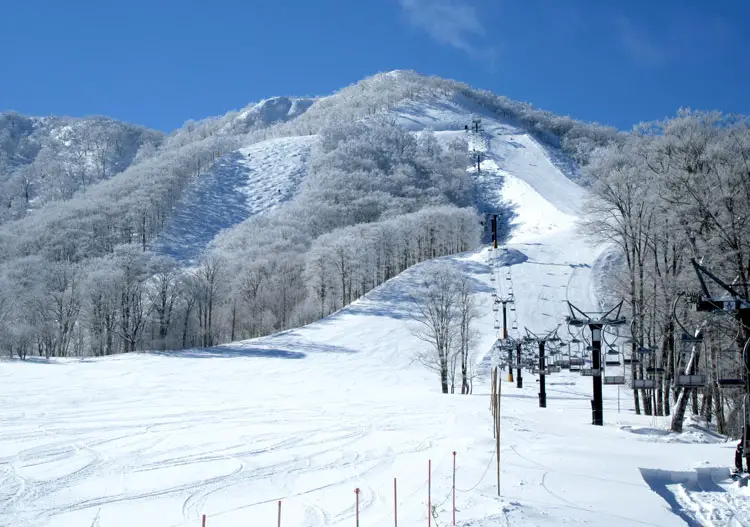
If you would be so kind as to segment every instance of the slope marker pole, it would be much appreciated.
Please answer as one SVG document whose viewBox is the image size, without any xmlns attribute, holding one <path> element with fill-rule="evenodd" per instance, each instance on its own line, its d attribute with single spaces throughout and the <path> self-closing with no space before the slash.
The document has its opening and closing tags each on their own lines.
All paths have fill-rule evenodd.
<svg viewBox="0 0 750 527">
<path fill-rule="evenodd" d="M 359 496 L 360 490 L 359 488 L 355 488 L 355 509 L 356 527 L 359 527 Z"/>
<path fill-rule="evenodd" d="M 457 452 L 453 451 L 453 476 L 452 491 L 453 497 L 452 510 L 453 508 L 452 515 L 452 523 L 454 527 L 455 527 L 456 523 L 456 483 L 455 485 L 456 477 L 456 453 Z"/>
</svg>

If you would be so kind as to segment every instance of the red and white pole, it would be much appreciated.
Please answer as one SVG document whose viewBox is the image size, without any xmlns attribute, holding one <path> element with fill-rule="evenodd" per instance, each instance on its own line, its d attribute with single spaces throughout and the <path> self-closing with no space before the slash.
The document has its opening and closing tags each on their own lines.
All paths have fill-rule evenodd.
<svg viewBox="0 0 750 527">
<path fill-rule="evenodd" d="M 453 527 L 455 527 L 456 523 L 456 453 L 457 452 L 453 451 L 453 482 L 452 486 L 453 502 L 453 506 L 452 521 Z"/>
<path fill-rule="evenodd" d="M 356 527 L 359 527 L 359 496 L 360 490 L 359 488 L 355 488 L 355 497 L 356 495 L 355 509 Z"/>
<path fill-rule="evenodd" d="M 431 509 L 431 458 L 428 462 L 428 527 L 432 526 L 431 525 L 431 514 L 432 516 Z"/>
</svg>

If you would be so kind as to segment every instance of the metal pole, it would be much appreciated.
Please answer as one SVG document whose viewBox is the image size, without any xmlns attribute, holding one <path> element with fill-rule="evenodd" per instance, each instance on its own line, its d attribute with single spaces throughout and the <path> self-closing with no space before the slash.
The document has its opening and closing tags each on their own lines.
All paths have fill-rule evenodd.
<svg viewBox="0 0 750 527">
<path fill-rule="evenodd" d="M 507 342 L 508 337 L 507 324 L 507 301 L 502 299 L 503 330 L 503 339 Z M 509 363 L 508 376 L 508 382 L 513 382 L 513 374 L 512 367 Z M 509 350 L 509 358 L 512 354 Z"/>
<path fill-rule="evenodd" d="M 277 527 L 281 527 L 281 514 L 282 502 L 280 499 L 278 502 L 278 514 L 277 519 L 278 517 L 277 523 Z"/>
<path fill-rule="evenodd" d="M 592 333 L 592 358 L 593 378 L 592 422 L 592 425 L 603 426 L 603 401 L 602 388 L 601 365 L 601 330 L 604 325 L 597 323 L 589 323 Z"/>
<path fill-rule="evenodd" d="M 517 343 L 516 346 L 517 365 L 516 376 L 517 388 L 523 388 L 523 382 L 521 366 L 521 357 L 522 347 L 521 343 Z"/>
<path fill-rule="evenodd" d="M 455 484 L 456 478 L 456 453 L 454 450 L 453 455 L 453 477 L 452 492 L 453 496 L 452 503 L 452 522 L 454 527 L 455 527 L 456 523 L 456 482 Z"/>
<path fill-rule="evenodd" d="M 745 384 L 745 393 L 743 399 L 744 420 L 743 435 L 743 445 L 746 462 L 746 467 L 750 472 L 750 419 L 748 415 L 750 408 L 748 408 L 748 399 L 750 395 L 750 337 L 743 347 L 744 370 Z M 741 322 L 746 328 L 750 328 L 750 309 L 745 309 L 740 311 L 739 318 Z M 750 333 L 750 329 L 746 329 L 747 333 Z"/>
<path fill-rule="evenodd" d="M 493 248 L 496 249 L 498 248 L 497 233 L 497 215 L 493 215 L 491 222 L 492 226 L 492 234 Z M 477 170 L 480 171 L 479 162 L 479 154 L 477 154 Z"/>
<path fill-rule="evenodd" d="M 431 518 L 432 514 L 431 507 L 431 460 L 428 460 L 428 527 L 432 526 L 431 525 Z"/>
<path fill-rule="evenodd" d="M 539 343 L 539 405 L 540 408 L 546 408 L 546 387 L 545 364 L 545 341 L 541 340 Z"/>
</svg>

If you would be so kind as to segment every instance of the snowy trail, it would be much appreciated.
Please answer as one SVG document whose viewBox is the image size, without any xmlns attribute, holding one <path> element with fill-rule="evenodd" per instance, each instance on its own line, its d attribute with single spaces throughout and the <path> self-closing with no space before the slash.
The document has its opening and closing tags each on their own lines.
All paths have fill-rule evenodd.
<svg viewBox="0 0 750 527">
<path fill-rule="evenodd" d="M 201 175 L 176 207 L 162 233 L 154 244 L 154 251 L 168 255 L 183 263 L 194 262 L 222 230 L 230 228 L 252 216 L 267 211 L 292 198 L 296 193 L 307 170 L 307 160 L 316 136 L 303 136 L 267 140 L 236 151 L 220 159 L 206 173 Z"/>
<path fill-rule="evenodd" d="M 524 371 L 524 388 L 502 382 L 501 497 L 497 498 L 487 378 L 476 379 L 473 396 L 440 395 L 438 378 L 414 360 L 427 345 L 414 336 L 405 298 L 432 263 L 413 267 L 331 317 L 301 328 L 260 339 L 206 349 L 41 363 L 0 362 L 0 525 L 19 527 L 79 527 L 83 525 L 161 527 L 197 526 L 205 513 L 210 527 L 276 524 L 276 500 L 283 499 L 282 526 L 341 527 L 354 524 L 354 487 L 360 488 L 362 525 L 391 526 L 393 478 L 398 477 L 399 525 L 423 525 L 427 516 L 427 460 L 433 460 L 432 498 L 437 526 L 450 524 L 452 451 L 457 451 L 457 520 L 462 527 L 589 525 L 625 526 L 748 525 L 748 492 L 723 480 L 734 446 L 696 428 L 679 437 L 664 431 L 664 421 L 633 414 L 631 391 L 604 386 L 604 427 L 590 426 L 591 380 L 569 372 L 548 376 L 548 408 L 538 409 L 536 377 Z M 586 193 L 563 175 L 540 145 L 508 124 L 485 122 L 493 138 L 481 172 L 487 187 L 507 184 L 494 198 L 511 200 L 517 207 L 519 224 L 501 257 L 508 265 L 495 269 L 496 281 L 491 281 L 487 249 L 444 259 L 471 278 L 481 310 L 476 347 L 484 353 L 496 340 L 490 292 L 513 286 L 518 303 L 511 320 L 538 333 L 556 327 L 566 313 L 567 299 L 584 309 L 597 308 L 593 264 L 600 250 L 587 246 L 576 231 L 577 208 Z M 438 105 L 401 115 L 414 130 L 429 124 L 446 136 L 462 132 L 461 116 L 452 105 Z M 264 155 L 246 154 L 254 168 L 235 173 L 231 183 L 242 215 L 250 210 L 243 189 L 249 178 L 258 177 L 252 188 L 265 183 Z M 291 190 L 304 160 L 300 156 L 278 175 Z M 269 185 L 253 212 L 274 204 Z"/>
</svg>

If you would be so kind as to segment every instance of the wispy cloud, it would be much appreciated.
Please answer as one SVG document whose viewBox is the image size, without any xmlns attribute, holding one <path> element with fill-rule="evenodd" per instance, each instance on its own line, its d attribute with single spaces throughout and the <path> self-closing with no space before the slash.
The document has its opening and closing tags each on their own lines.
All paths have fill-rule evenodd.
<svg viewBox="0 0 750 527">
<path fill-rule="evenodd" d="M 661 66 L 666 62 L 668 51 L 665 47 L 659 44 L 651 37 L 647 31 L 642 28 L 637 27 L 630 19 L 624 16 L 618 16 L 614 19 L 617 43 L 622 51 L 632 60 L 637 63 L 645 66 L 656 67 Z"/>
<path fill-rule="evenodd" d="M 410 23 L 426 32 L 432 38 L 442 44 L 450 46 L 465 52 L 473 58 L 487 58 L 495 53 L 484 41 L 486 33 L 479 16 L 477 8 L 466 0 L 399 0 L 400 4 Z"/>
</svg>

